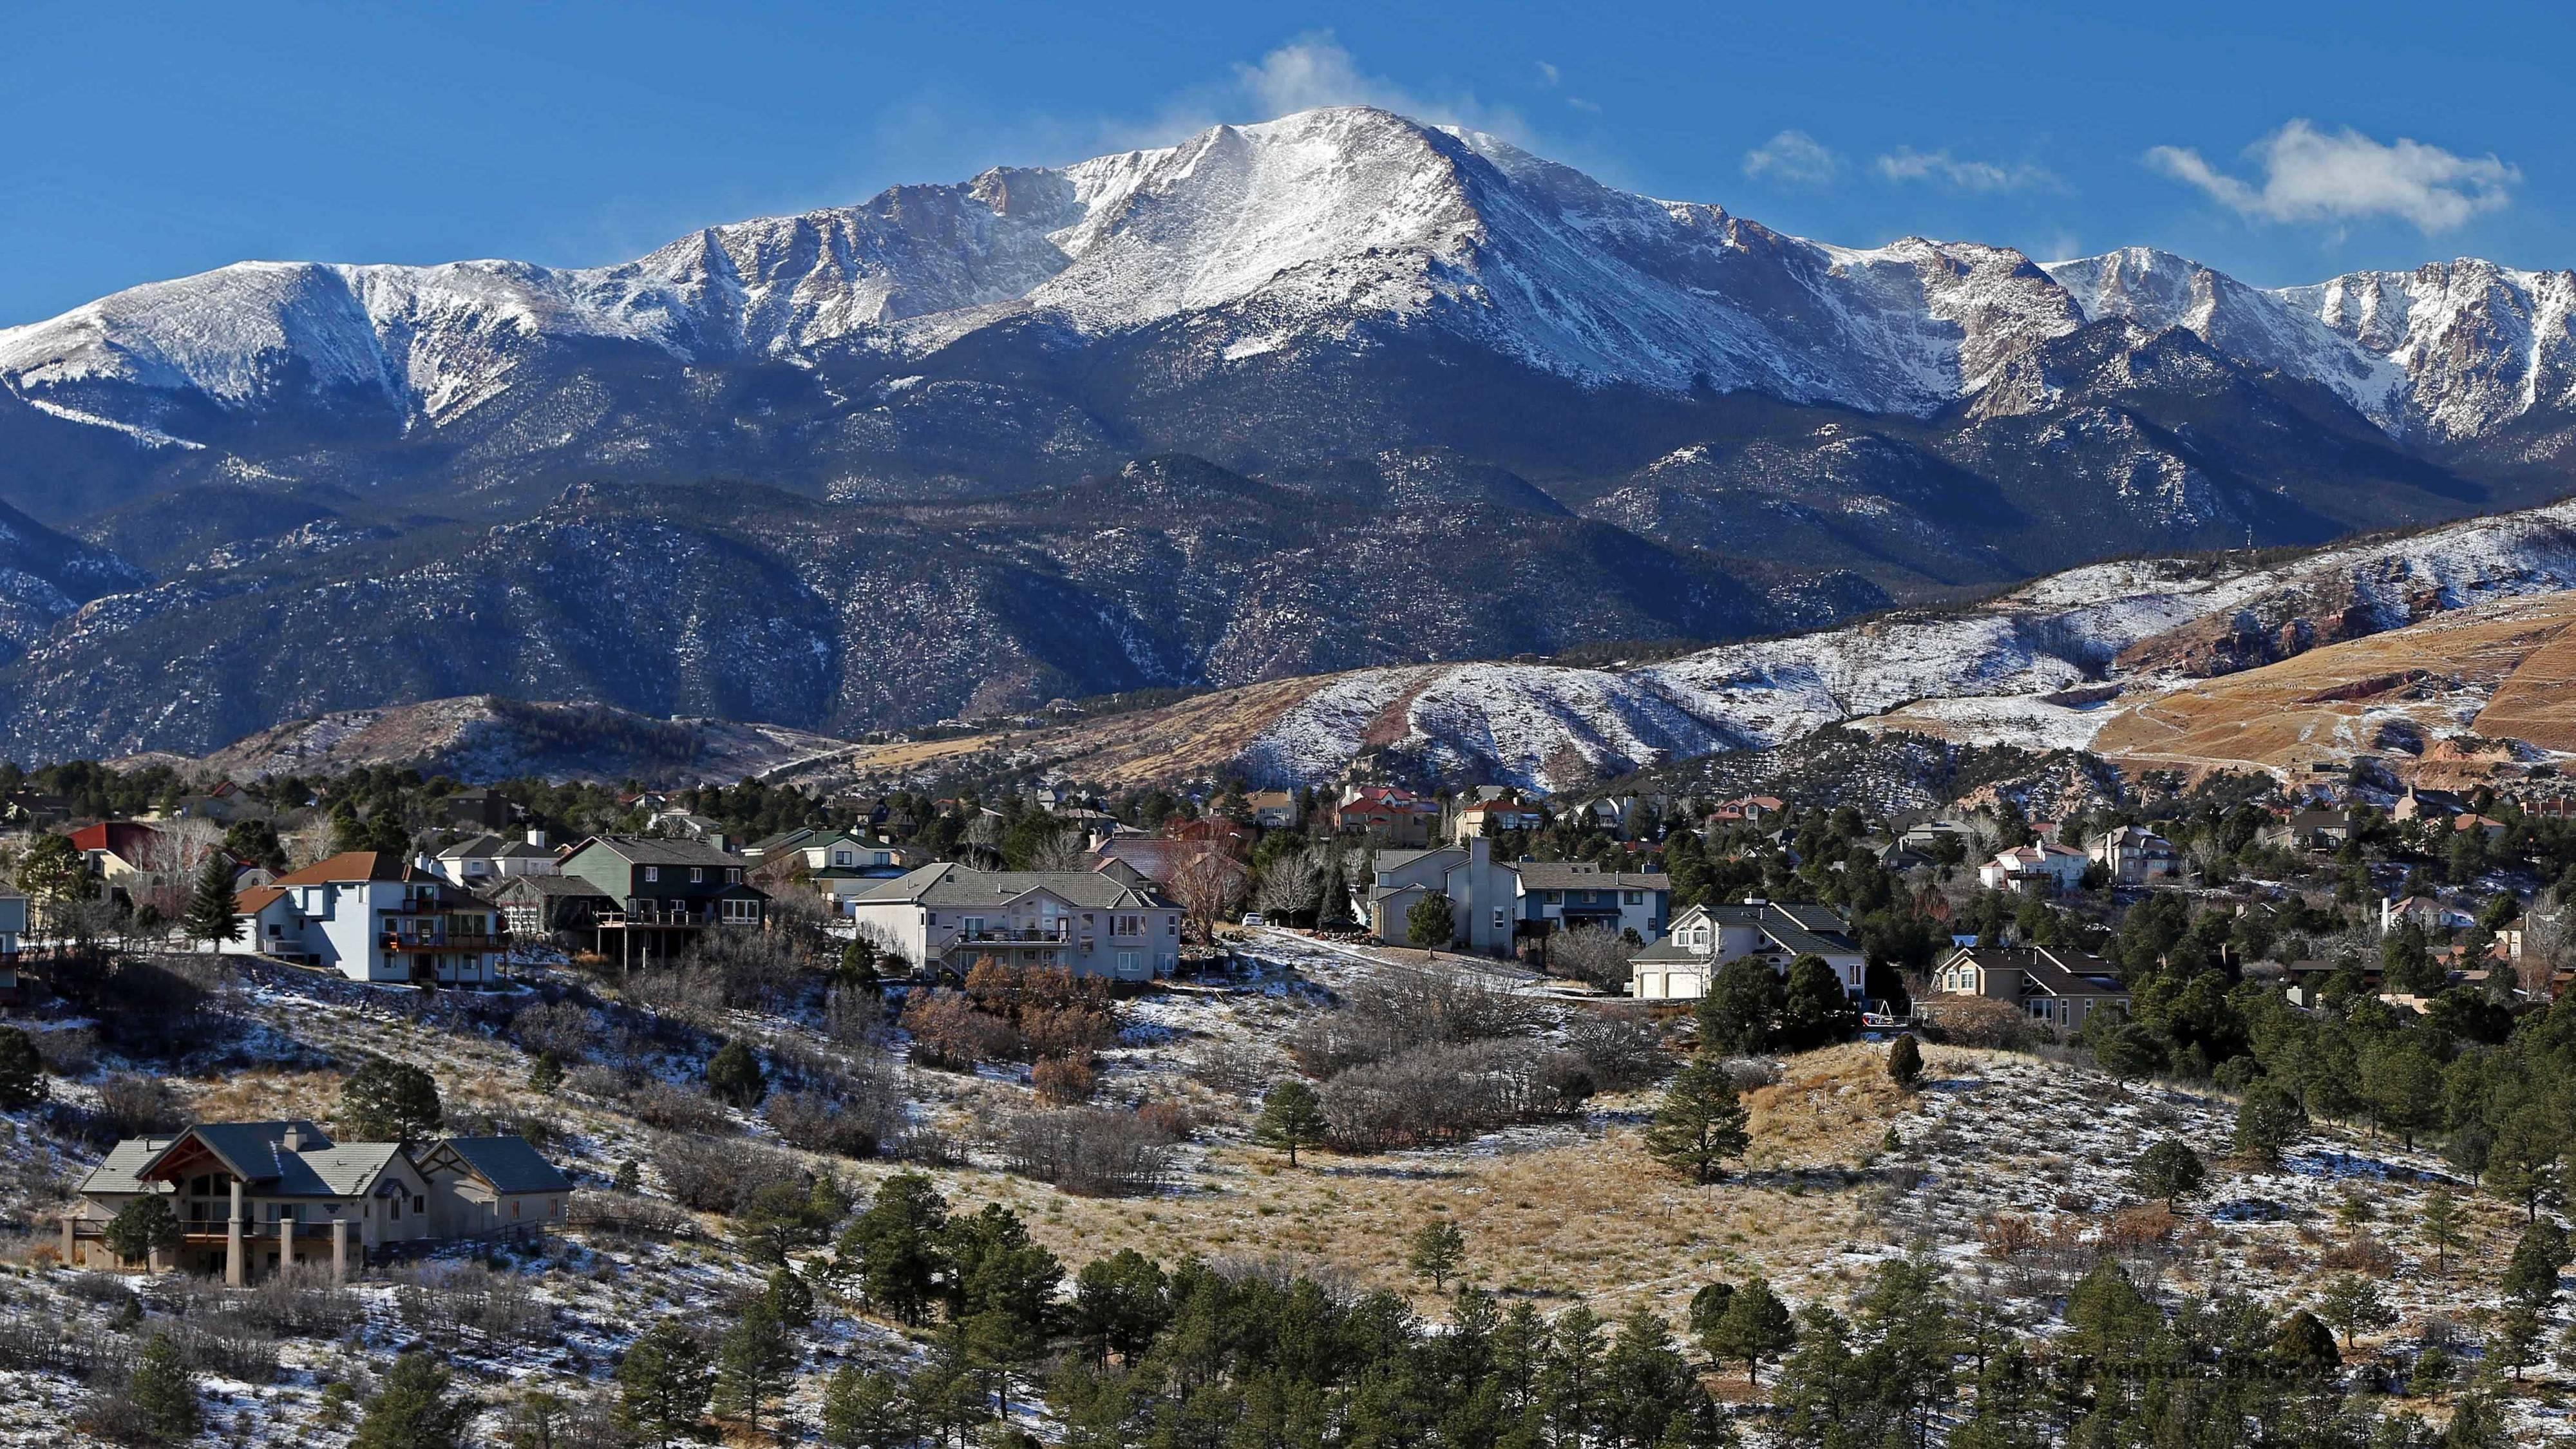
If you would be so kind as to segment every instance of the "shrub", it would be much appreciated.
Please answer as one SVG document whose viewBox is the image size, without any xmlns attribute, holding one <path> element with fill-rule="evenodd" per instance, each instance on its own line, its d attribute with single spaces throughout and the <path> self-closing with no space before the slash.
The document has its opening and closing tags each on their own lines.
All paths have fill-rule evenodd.
<svg viewBox="0 0 2576 1449">
<path fill-rule="evenodd" d="M 1642 1010 L 1625 1008 L 1599 1011 L 1575 1011 L 1566 1027 L 1567 1047 L 1591 1065 L 1596 1083 L 1603 1091 L 1623 1091 L 1649 1083 L 1661 1077 L 1671 1064 L 1652 1020 Z"/>
<path fill-rule="evenodd" d="M 1319 1018 L 1291 1036 L 1288 1050 L 1309 1074 L 1327 1077 L 1351 1067 L 1382 1061 L 1419 1047 L 1484 1041 L 1527 1034 L 1538 1022 L 1537 1006 L 1494 982 L 1462 972 L 1436 968 L 1382 970 L 1349 991 L 1344 1009 Z"/>
<path fill-rule="evenodd" d="M 764 1116 L 779 1139 L 798 1149 L 856 1158 L 876 1157 L 893 1133 L 888 1127 L 900 1122 L 877 1105 L 831 1096 L 819 1091 L 790 1091 L 772 1094 L 762 1109 Z"/>
<path fill-rule="evenodd" d="M 980 1010 L 964 993 L 936 988 L 911 999 L 901 1017 L 901 1025 L 914 1039 L 914 1059 L 926 1066 L 969 1071 L 981 1063 L 1015 1059 L 1023 1050 L 1019 1034 L 1010 1023 Z"/>
<path fill-rule="evenodd" d="M 728 1042 L 712 1055 L 705 1068 L 706 1085 L 711 1094 L 737 1107 L 748 1108 L 757 1104 L 767 1090 L 767 1080 L 758 1056 L 749 1044 L 738 1038 Z"/>
<path fill-rule="evenodd" d="M 1938 1027 L 1944 1040 L 1965 1047 L 2013 1050 L 2025 1049 L 2037 1041 L 2041 1033 L 2028 1017 L 2011 1003 L 1985 998 L 1956 997 L 1925 1000 L 1920 1007 L 1924 1018 Z"/>
<path fill-rule="evenodd" d="M 187 1119 L 178 1095 L 164 1080 L 139 1074 L 117 1073 L 104 1078 L 99 1089 L 99 1104 L 95 1115 L 102 1131 L 118 1139 L 175 1132 Z"/>
<path fill-rule="evenodd" d="M 672 1199 L 691 1209 L 730 1215 L 762 1188 L 778 1182 L 802 1181 L 801 1167 L 788 1155 L 737 1140 L 667 1133 L 655 1142 L 653 1157 Z"/>
<path fill-rule="evenodd" d="M 540 1343 L 552 1336 L 552 1311 L 523 1276 L 514 1271 L 496 1271 L 480 1262 L 433 1262 L 407 1269 L 396 1277 L 396 1302 L 405 1326 L 434 1342 L 451 1348 L 472 1344 L 495 1350 Z"/>
<path fill-rule="evenodd" d="M 552 1054 L 559 1062 L 569 1067 L 585 1060 L 596 1036 L 591 1011 L 571 1001 L 526 1007 L 511 1018 L 510 1033 L 522 1049 L 533 1055 Z"/>
<path fill-rule="evenodd" d="M 1084 1061 L 1068 1057 L 1050 1057 L 1037 1063 L 1032 1072 L 1032 1085 L 1041 1100 L 1052 1106 L 1069 1106 L 1088 1100 L 1096 1084 L 1096 1074 Z"/>
<path fill-rule="evenodd" d="M 16 1110 L 45 1101 L 49 1091 L 43 1061 L 30 1034 L 16 1027 L 0 1027 L 0 1109 Z"/>
<path fill-rule="evenodd" d="M 1174 1163 L 1172 1144 L 1159 1127 L 1131 1113 L 1080 1107 L 1018 1114 L 1006 1123 L 995 1144 L 1008 1171 L 1046 1182 L 1077 1195 L 1130 1195 L 1158 1192 L 1170 1179 Z"/>
<path fill-rule="evenodd" d="M 648 1083 L 632 1092 L 628 1099 L 629 1110 L 640 1121 L 664 1131 L 686 1133 L 715 1133 L 730 1129 L 729 1119 L 702 1093 L 659 1081 Z"/>
<path fill-rule="evenodd" d="M 1259 1090 L 1269 1078 L 1270 1068 L 1268 1056 L 1256 1047 L 1238 1043 L 1218 1042 L 1202 1048 L 1189 1059 L 1188 1072 L 1192 1080 L 1219 1092 L 1235 1095 L 1249 1095 Z"/>
<path fill-rule="evenodd" d="M 1479 1042 L 1461 1045 L 1421 1047 L 1394 1058 L 1347 1070 L 1326 1082 L 1320 1096 L 1332 1143 L 1347 1150 L 1373 1151 L 1402 1146 L 1454 1142 L 1515 1122 L 1559 1116 L 1577 1110 L 1592 1088 L 1580 1059 L 1527 1042 Z"/>
</svg>

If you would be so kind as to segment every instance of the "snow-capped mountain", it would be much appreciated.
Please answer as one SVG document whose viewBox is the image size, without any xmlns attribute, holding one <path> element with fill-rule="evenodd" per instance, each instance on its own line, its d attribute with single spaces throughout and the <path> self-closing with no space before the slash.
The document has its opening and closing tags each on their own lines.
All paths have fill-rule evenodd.
<svg viewBox="0 0 2576 1449">
<path fill-rule="evenodd" d="M 189 403 L 240 413 L 311 395 L 436 429 L 498 396 L 552 348 L 622 345 L 695 366 L 775 359 L 813 367 L 839 351 L 918 359 L 1000 324 L 1038 322 L 1082 340 L 1121 336 L 1186 319 L 1230 363 L 1306 342 L 1350 342 L 1365 328 L 1426 329 L 1576 382 L 1682 394 L 1713 389 L 1919 416 L 1981 391 L 2008 358 L 2105 316 L 2190 330 L 2228 358 L 2325 385 L 2390 432 L 2457 441 L 2569 401 L 2576 379 L 2576 275 L 2512 271 L 2473 259 L 2265 293 L 2184 259 L 2139 248 L 2040 267 L 2010 249 L 1912 239 L 1861 251 L 1781 235 L 1716 207 L 1623 194 L 1485 134 L 1424 126 L 1375 109 L 1331 109 L 1204 132 L 1179 145 L 1047 169 L 996 169 L 958 185 L 897 187 L 861 205 L 710 228 L 625 265 L 571 270 L 491 260 L 426 267 L 251 263 L 122 292 L 48 321 L 0 331 L 0 384 L 34 408 L 156 448 L 221 443 L 189 431 Z"/>
</svg>

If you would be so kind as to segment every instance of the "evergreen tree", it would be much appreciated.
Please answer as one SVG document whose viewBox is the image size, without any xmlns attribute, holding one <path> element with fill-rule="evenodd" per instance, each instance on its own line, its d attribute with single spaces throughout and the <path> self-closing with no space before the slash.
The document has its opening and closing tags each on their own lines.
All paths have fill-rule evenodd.
<svg viewBox="0 0 2576 1449">
<path fill-rule="evenodd" d="M 2331 1332 L 2315 1313 L 2301 1308 L 2287 1318 L 2266 1351 L 2276 1368 L 2294 1378 L 2312 1381 L 2331 1378 L 2341 1367 L 2342 1360 Z"/>
<path fill-rule="evenodd" d="M 451 1396 L 451 1374 L 424 1351 L 400 1354 L 372 1399 L 351 1443 L 351 1449 L 455 1449 L 477 1410 L 472 1401 Z"/>
<path fill-rule="evenodd" d="M 203 1422 L 195 1381 L 177 1345 L 158 1332 L 145 1343 L 126 1389 L 140 1427 L 158 1442 L 168 1444 L 183 1443 L 197 1435 Z"/>
<path fill-rule="evenodd" d="M 39 1104 L 49 1097 L 49 1086 L 41 1057 L 31 1036 L 21 1028 L 0 1026 L 0 1110 L 15 1110 Z"/>
<path fill-rule="evenodd" d="M 1646 1150 L 1659 1161 L 1688 1174 L 1693 1181 L 1704 1185 L 1721 1181 L 1724 1175 L 1723 1161 L 1742 1156 L 1750 1144 L 1747 1110 L 1741 1104 L 1735 1082 L 1713 1051 L 1704 1048 L 1668 1085 L 1662 1105 L 1644 1135 Z"/>
<path fill-rule="evenodd" d="M 126 1262 L 146 1261 L 154 1251 L 174 1252 L 185 1244 L 184 1228 L 167 1198 L 156 1194 L 142 1195 L 117 1212 L 102 1232 L 107 1244 Z"/>
<path fill-rule="evenodd" d="M 899 1380 L 889 1373 L 865 1371 L 854 1365 L 845 1365 L 834 1373 L 826 1385 L 822 1406 L 823 1441 L 837 1449 L 908 1449 L 920 1438 L 920 1428 Z"/>
<path fill-rule="evenodd" d="M 1252 1129 L 1252 1140 L 1259 1145 L 1286 1149 L 1291 1167 L 1296 1167 L 1298 1147 L 1314 1145 L 1324 1140 L 1328 1127 L 1316 1092 L 1304 1083 L 1293 1079 L 1274 1084 Z"/>
<path fill-rule="evenodd" d="M 1070 1313 L 1075 1336 L 1090 1348 L 1094 1364 L 1105 1367 L 1112 1353 L 1131 1364 L 1162 1328 L 1168 1316 L 1167 1295 L 1171 1280 L 1161 1267 L 1132 1248 L 1123 1248 L 1116 1254 L 1087 1263 L 1077 1276 Z"/>
<path fill-rule="evenodd" d="M 342 1083 L 337 1120 L 346 1138 L 365 1141 L 410 1141 L 424 1139 L 441 1127 L 443 1110 L 435 1079 L 424 1068 L 377 1057 L 364 1063 Z"/>
<path fill-rule="evenodd" d="M 1749 955 L 1719 966 L 1697 1006 L 1702 1051 L 1725 1055 L 1751 1055 L 1771 1050 L 1784 995 L 1781 982 L 1767 963 Z"/>
<path fill-rule="evenodd" d="M 233 884 L 233 861 L 227 853 L 218 850 L 208 856 L 190 895 L 182 920 L 182 931 L 188 939 L 205 943 L 210 949 L 238 938 L 240 923 Z"/>
<path fill-rule="evenodd" d="M 794 1345 L 774 1306 L 764 1297 L 748 1302 L 722 1336 L 717 1351 L 716 1401 L 720 1409 L 740 1415 L 756 1433 L 764 1406 L 782 1393 L 798 1359 Z"/>
<path fill-rule="evenodd" d="M 1452 1221 L 1442 1218 L 1426 1223 L 1409 1240 L 1407 1266 L 1416 1276 L 1431 1278 L 1436 1292 L 1445 1290 L 1446 1278 L 1457 1271 L 1464 1259 L 1464 1240 L 1462 1232 Z"/>
<path fill-rule="evenodd" d="M 714 1384 L 705 1350 L 679 1317 L 663 1317 L 632 1342 L 614 1374 L 620 1389 L 619 1422 L 629 1431 L 666 1448 L 680 1438 L 692 1436 L 704 1414 Z"/>
<path fill-rule="evenodd" d="M 1758 1385 L 1761 1362 L 1787 1353 L 1798 1341 L 1797 1323 L 1787 1305 L 1778 1298 L 1764 1278 L 1755 1277 L 1733 1292 L 1723 1313 L 1702 1336 L 1702 1344 L 1718 1361 L 1744 1361 L 1750 1381 Z"/>
<path fill-rule="evenodd" d="M 2457 1197 L 2446 1184 L 2437 1183 L 2427 1196 L 2422 1210 L 2421 1219 L 2425 1240 L 2435 1248 L 2437 1257 L 2437 1276 L 2447 1278 L 2447 1259 L 2450 1253 L 2466 1248 L 2471 1241 Z"/>
<path fill-rule="evenodd" d="M 1899 1035 L 1891 1045 L 1887 1060 L 1887 1071 L 1890 1078 L 1903 1091 L 1911 1093 L 1919 1086 L 1924 1069 L 1924 1060 L 1917 1040 L 1911 1032 Z"/>
<path fill-rule="evenodd" d="M 1807 1050 L 1847 1039 L 1859 1029 L 1859 1014 L 1833 967 L 1821 957 L 1809 953 L 1796 958 L 1789 967 L 1781 997 L 1779 1032 L 1783 1044 L 1793 1050 Z"/>
<path fill-rule="evenodd" d="M 625 1194 L 633 1194 L 640 1191 L 640 1168 L 637 1162 L 631 1158 L 621 1161 L 611 1178 L 611 1190 Z"/>
<path fill-rule="evenodd" d="M 1642 1305 L 1623 1321 L 1601 1363 L 1601 1423 L 1609 1443 L 1647 1449 L 1660 1444 L 1669 1432 L 1688 1429 L 1689 1413 L 1702 1394 L 1681 1353 L 1674 1346 L 1668 1322 Z"/>
<path fill-rule="evenodd" d="M 748 1108 L 757 1104 L 767 1092 L 766 1077 L 757 1055 L 746 1042 L 737 1038 L 726 1043 L 711 1056 L 705 1068 L 705 1082 L 710 1094 L 737 1107 Z"/>
<path fill-rule="evenodd" d="M 2551 1219 L 2541 1218 L 2530 1223 L 2518 1241 L 2499 1286 L 2509 1299 L 2528 1304 L 2537 1311 L 2545 1311 L 2558 1292 L 2560 1273 L 2569 1260 L 2569 1235 Z"/>
<path fill-rule="evenodd" d="M 2181 1200 L 2197 1194 L 2205 1183 L 2206 1169 L 2197 1153 L 2183 1140 L 2168 1137 L 2155 1142 L 2141 1154 L 2128 1175 L 2128 1188 L 2143 1198 L 2165 1200 L 2169 1209 L 2178 1211 Z"/>
<path fill-rule="evenodd" d="M 2345 1272 L 2337 1275 L 2326 1284 L 2320 1295 L 2317 1316 L 2341 1332 L 2346 1351 L 2350 1351 L 2356 1332 L 2387 1327 L 2397 1321 L 2396 1311 L 2390 1307 L 2376 1282 L 2357 1273 Z"/>
<path fill-rule="evenodd" d="M 565 1076 L 560 1057 L 551 1049 L 539 1053 L 532 1061 L 527 1084 L 531 1089 L 542 1094 L 552 1094 L 561 1084 Z"/>
<path fill-rule="evenodd" d="M 1454 904 L 1446 894 L 1430 893 L 1416 900 L 1408 911 L 1406 921 L 1407 940 L 1413 946 L 1426 950 L 1444 949 L 1451 945 L 1455 934 Z"/>
<path fill-rule="evenodd" d="M 838 1244 L 840 1253 L 856 1261 L 865 1300 L 905 1324 L 918 1325 L 926 1319 L 945 1260 L 940 1241 L 948 1219 L 947 1204 L 924 1173 L 899 1173 L 883 1182 L 867 1210 L 851 1221 Z"/>
<path fill-rule="evenodd" d="M 2267 1078 L 2255 1081 L 2246 1090 L 2236 1115 L 2234 1142 L 2237 1153 L 2267 1167 L 2278 1168 L 2288 1150 L 2307 1134 L 2308 1118 L 2297 1097 L 2286 1088 Z"/>
</svg>

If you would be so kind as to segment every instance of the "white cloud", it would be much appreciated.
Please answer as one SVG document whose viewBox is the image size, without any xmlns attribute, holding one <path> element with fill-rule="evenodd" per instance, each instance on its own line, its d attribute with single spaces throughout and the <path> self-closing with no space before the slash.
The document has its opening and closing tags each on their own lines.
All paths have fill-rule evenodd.
<svg viewBox="0 0 2576 1449">
<path fill-rule="evenodd" d="M 1561 81 L 1561 71 L 1556 65 L 1541 60 L 1535 64 L 1541 76 L 1543 85 L 1549 88 L 1555 88 Z"/>
<path fill-rule="evenodd" d="M 2007 166 L 1989 162 L 1956 158 L 1946 149 L 1928 153 L 1901 146 L 1896 151 L 1878 156 L 1872 165 L 1881 177 L 1892 182 L 1932 181 L 1965 191 L 1990 192 L 2036 189 L 2063 190 L 2064 182 L 2044 168 L 2024 163 Z"/>
<path fill-rule="evenodd" d="M 1823 186 L 1832 183 L 1840 168 L 1840 157 L 1805 132 L 1792 129 L 1779 132 L 1761 146 L 1746 152 L 1742 162 L 1743 175 L 1753 179 L 1769 178 L 1794 185 Z"/>
<path fill-rule="evenodd" d="M 2252 219 L 2277 222 L 2346 221 L 2379 216 L 2401 217 L 2428 234 L 2460 226 L 2474 215 L 2509 205 L 2511 188 L 2522 180 L 2519 168 L 2494 156 L 2465 157 L 2406 138 L 2385 145 L 2349 127 L 2330 135 L 2303 119 L 2294 119 L 2246 151 L 2264 175 L 2260 187 L 2211 167 L 2195 149 L 2160 145 L 2146 153 L 2146 164 Z"/>
<path fill-rule="evenodd" d="M 1603 111 L 1599 104 L 1584 98 L 1569 96 L 1566 101 L 1570 108 L 1589 114 L 1599 114 Z"/>
<path fill-rule="evenodd" d="M 1263 56 L 1257 63 L 1234 65 L 1232 96 L 1216 97 L 1216 110 L 1240 115 L 1248 104 L 1255 120 L 1266 120 L 1304 110 L 1340 106 L 1372 106 L 1433 124 L 1451 124 L 1512 137 L 1525 136 L 1527 129 L 1513 110 L 1483 105 L 1471 94 L 1442 98 L 1416 93 L 1389 79 L 1363 72 L 1353 55 L 1328 30 L 1305 34 Z"/>
</svg>

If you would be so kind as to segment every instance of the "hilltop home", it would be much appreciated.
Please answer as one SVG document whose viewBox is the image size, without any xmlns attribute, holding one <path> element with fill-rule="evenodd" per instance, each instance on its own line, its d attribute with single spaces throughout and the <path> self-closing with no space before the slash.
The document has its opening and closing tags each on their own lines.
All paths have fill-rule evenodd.
<svg viewBox="0 0 2576 1449">
<path fill-rule="evenodd" d="M 2182 855 L 2166 838 L 2133 824 L 2096 836 L 2086 845 L 2086 859 L 2104 866 L 2111 880 L 2117 885 L 2138 886 L 2153 878 L 2178 876 L 2182 869 Z"/>
<path fill-rule="evenodd" d="M 558 867 L 556 852 L 548 846 L 546 831 L 531 828 L 522 839 L 489 834 L 476 834 L 441 849 L 431 862 L 439 875 L 454 885 L 471 890 L 486 890 L 515 875 L 554 874 Z"/>
<path fill-rule="evenodd" d="M 230 947 L 332 969 L 356 981 L 481 987 L 499 983 L 509 935 L 497 910 L 429 873 L 382 852 L 351 852 L 332 857 L 237 895 L 235 908 L 248 922 Z"/>
<path fill-rule="evenodd" d="M 1653 943 L 1665 934 L 1671 887 L 1670 876 L 1660 873 L 1603 871 L 1599 866 L 1582 862 L 1537 862 L 1524 860 L 1511 867 L 1518 879 L 1520 935 L 1544 937 L 1559 929 L 1595 928 L 1634 933 L 1641 943 Z"/>
<path fill-rule="evenodd" d="M 1300 812 L 1298 798 L 1294 792 L 1286 790 L 1263 790 L 1248 792 L 1243 798 L 1255 824 L 1265 829 L 1282 829 L 1296 825 Z"/>
<path fill-rule="evenodd" d="M 2062 947 L 2006 948 L 1964 947 L 1938 963 L 1931 976 L 1936 995 L 1985 998 L 2010 1002 L 2033 1020 L 2049 1025 L 2062 1035 L 2079 1031 L 2093 1011 L 2110 1007 L 2126 1013 L 2131 998 L 2111 963 L 2096 955 Z"/>
<path fill-rule="evenodd" d="M 1352 787 L 1333 809 L 1332 821 L 1335 832 L 1349 834 L 1373 834 L 1392 845 L 1402 847 L 1424 847 L 1440 812 L 1439 804 L 1398 788 L 1381 786 Z"/>
<path fill-rule="evenodd" d="M 765 918 L 767 894 L 744 883 L 744 860 L 704 841 L 604 834 L 586 839 L 564 854 L 558 875 L 587 884 L 594 897 L 589 922 L 597 951 L 606 956 L 611 935 L 617 940 L 617 959 L 629 965 L 676 955 L 710 928 L 758 928 Z"/>
<path fill-rule="evenodd" d="M 1477 836 L 1459 845 L 1423 850 L 1378 850 L 1372 858 L 1370 883 L 1360 890 L 1356 913 L 1380 941 L 1410 943 L 1410 913 L 1417 902 L 1429 896 L 1447 896 L 1452 920 L 1451 939 L 1437 944 L 1485 954 L 1507 954 L 1518 933 L 1520 884 L 1510 865 L 1492 861 L 1489 841 Z"/>
<path fill-rule="evenodd" d="M 17 974 L 22 938 L 28 930 L 28 900 L 23 895 L 0 894 L 0 1007 L 20 1004 L 22 993 Z"/>
<path fill-rule="evenodd" d="M 981 871 L 951 863 L 935 863 L 868 886 L 850 898 L 850 914 L 860 929 L 916 965 L 962 973 L 987 956 L 1010 965 L 1063 968 L 1079 975 L 1140 982 L 1171 974 L 1178 965 L 1182 909 L 1149 885 L 1094 871 Z"/>
<path fill-rule="evenodd" d="M 308 1120 L 197 1124 L 172 1137 L 126 1138 L 78 1184 L 80 1207 L 61 1218 L 61 1249 L 68 1267 L 127 1268 L 105 1241 L 107 1222 L 146 1194 L 166 1196 L 185 1233 L 172 1262 L 157 1254 L 145 1267 L 221 1275 L 235 1287 L 297 1264 L 321 1264 L 343 1280 L 351 1267 L 428 1243 L 500 1236 L 531 1236 L 568 1222 L 572 1184 L 520 1137 L 458 1138 L 416 1146 L 398 1142 L 336 1143 Z"/>
<path fill-rule="evenodd" d="M 2048 843 L 2005 849 L 1979 868 L 1980 883 L 1989 889 L 2022 889 L 2048 893 L 2077 889 L 2090 862 L 2084 853 Z"/>
<path fill-rule="evenodd" d="M 1672 921 L 1667 938 L 1632 957 L 1629 994 L 1643 1000 L 1689 1000 L 1703 996 L 1718 969 L 1746 956 L 1762 960 L 1783 978 L 1794 960 L 1810 954 L 1824 959 L 1854 1001 L 1866 995 L 1866 961 L 1846 919 L 1820 905 L 1749 900 L 1739 904 L 1693 906 Z"/>
<path fill-rule="evenodd" d="M 1490 837 L 1505 831 L 1534 832 L 1544 827 L 1545 817 L 1537 807 L 1508 797 L 1473 802 L 1457 812 L 1451 831 L 1451 840 L 1459 842 L 1478 837 Z"/>
</svg>

